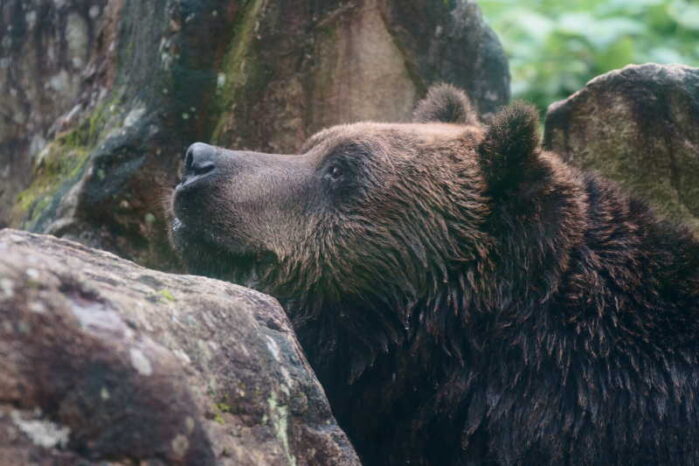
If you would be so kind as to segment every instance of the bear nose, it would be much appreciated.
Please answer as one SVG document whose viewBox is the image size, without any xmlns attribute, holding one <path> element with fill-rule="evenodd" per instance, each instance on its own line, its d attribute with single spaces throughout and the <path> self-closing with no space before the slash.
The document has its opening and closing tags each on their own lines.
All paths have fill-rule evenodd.
<svg viewBox="0 0 699 466">
<path fill-rule="evenodd" d="M 215 147 L 202 143 L 193 143 L 186 152 L 185 161 L 183 183 L 194 178 L 200 178 L 214 172 L 216 168 L 218 156 L 218 152 Z"/>
</svg>

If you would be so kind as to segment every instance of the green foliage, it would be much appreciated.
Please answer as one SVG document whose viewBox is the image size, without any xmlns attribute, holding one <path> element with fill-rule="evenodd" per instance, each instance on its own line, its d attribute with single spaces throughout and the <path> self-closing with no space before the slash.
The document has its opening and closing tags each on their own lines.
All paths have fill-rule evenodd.
<svg viewBox="0 0 699 466">
<path fill-rule="evenodd" d="M 699 67 L 699 4 L 692 0 L 533 0 L 480 0 L 479 3 L 487 20 L 501 39 L 509 56 L 513 81 L 512 86 L 513 96 L 534 102 L 543 112 L 550 103 L 568 96 L 582 87 L 592 78 L 605 72 L 632 64 L 649 63 L 680 63 Z"/>
</svg>

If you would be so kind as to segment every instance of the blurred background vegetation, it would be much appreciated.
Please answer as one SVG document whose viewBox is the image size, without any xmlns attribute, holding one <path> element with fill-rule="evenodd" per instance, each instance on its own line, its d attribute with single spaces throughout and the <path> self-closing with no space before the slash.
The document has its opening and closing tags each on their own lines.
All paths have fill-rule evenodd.
<svg viewBox="0 0 699 466">
<path fill-rule="evenodd" d="M 510 59 L 513 97 L 529 101 L 537 105 L 543 114 L 550 103 L 566 97 L 583 87 L 586 82 L 597 75 L 631 64 L 653 62 L 665 64 L 678 63 L 699 67 L 699 1 L 667 0 L 478 0 L 487 21 L 500 37 Z"/>
</svg>

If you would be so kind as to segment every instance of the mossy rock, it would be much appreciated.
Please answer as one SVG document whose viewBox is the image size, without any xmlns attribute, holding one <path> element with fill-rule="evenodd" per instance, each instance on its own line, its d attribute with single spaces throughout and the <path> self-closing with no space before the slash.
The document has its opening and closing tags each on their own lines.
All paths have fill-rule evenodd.
<svg viewBox="0 0 699 466">
<path fill-rule="evenodd" d="M 587 170 L 594 170 L 620 183 L 633 195 L 645 199 L 663 216 L 687 224 L 699 234 L 699 126 L 699 69 L 685 66 L 648 64 L 639 66 L 631 66 L 602 75 L 589 82 L 587 86 L 567 99 L 550 105 L 546 121 L 545 145 L 571 162 Z"/>
</svg>

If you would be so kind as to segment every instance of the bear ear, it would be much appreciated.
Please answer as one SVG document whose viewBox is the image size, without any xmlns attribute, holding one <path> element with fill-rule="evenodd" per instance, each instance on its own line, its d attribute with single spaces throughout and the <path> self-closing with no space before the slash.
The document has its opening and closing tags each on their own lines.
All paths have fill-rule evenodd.
<svg viewBox="0 0 699 466">
<path fill-rule="evenodd" d="M 521 102 L 517 102 L 502 110 L 494 117 L 478 150 L 480 157 L 481 165 L 491 192 L 501 191 L 517 187 L 520 181 L 539 165 L 538 158 L 540 141 L 538 112 L 533 106 Z"/>
<path fill-rule="evenodd" d="M 441 83 L 442 84 L 433 85 L 429 90 L 426 97 L 417 104 L 413 114 L 413 122 L 420 123 L 438 122 L 447 123 L 472 124 L 478 124 L 478 117 L 471 104 L 465 92 L 449 84 Z"/>
</svg>

